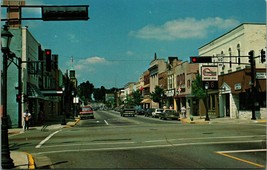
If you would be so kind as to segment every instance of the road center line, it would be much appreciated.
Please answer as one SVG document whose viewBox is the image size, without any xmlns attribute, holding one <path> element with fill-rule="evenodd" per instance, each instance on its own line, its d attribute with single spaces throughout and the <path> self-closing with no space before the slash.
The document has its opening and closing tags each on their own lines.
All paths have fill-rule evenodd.
<svg viewBox="0 0 267 170">
<path fill-rule="evenodd" d="M 35 148 L 40 148 L 45 142 L 49 140 L 52 136 L 61 131 L 62 130 L 57 130 L 59 131 L 55 131 L 55 132 L 51 134 L 39 143 Z"/>
<path fill-rule="evenodd" d="M 107 124 L 105 125 L 109 125 L 109 124 L 105 119 L 104 122 Z"/>
</svg>

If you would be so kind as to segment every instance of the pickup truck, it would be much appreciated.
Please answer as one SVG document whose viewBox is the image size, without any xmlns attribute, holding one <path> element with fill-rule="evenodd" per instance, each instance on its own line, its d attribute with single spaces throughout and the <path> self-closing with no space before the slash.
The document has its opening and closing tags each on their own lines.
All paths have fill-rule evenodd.
<svg viewBox="0 0 267 170">
<path fill-rule="evenodd" d="M 135 107 L 133 106 L 126 106 L 128 105 L 122 107 L 124 108 L 121 109 L 121 113 L 120 111 L 122 117 L 126 116 L 124 115 L 133 116 L 134 118 L 135 114 Z"/>
</svg>

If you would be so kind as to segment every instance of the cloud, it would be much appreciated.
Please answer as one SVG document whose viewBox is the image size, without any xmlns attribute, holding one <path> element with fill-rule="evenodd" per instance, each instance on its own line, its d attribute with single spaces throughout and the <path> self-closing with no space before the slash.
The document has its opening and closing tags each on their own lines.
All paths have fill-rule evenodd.
<svg viewBox="0 0 267 170">
<path fill-rule="evenodd" d="M 77 70 L 82 70 L 92 72 L 95 70 L 94 67 L 95 65 L 102 64 L 109 64 L 109 62 L 104 58 L 96 56 L 92 57 L 86 58 L 85 59 L 81 59 L 75 64 L 74 69 Z"/>
<path fill-rule="evenodd" d="M 129 50 L 126 52 L 127 57 L 128 56 L 133 56 L 134 54 L 134 52 Z"/>
<path fill-rule="evenodd" d="M 198 20 L 194 18 L 192 18 L 178 19 L 165 22 L 163 25 L 147 25 L 144 27 L 136 31 L 131 31 L 128 35 L 143 39 L 169 40 L 182 39 L 191 39 L 198 38 L 196 39 L 202 38 L 206 38 L 209 33 L 215 31 L 213 30 L 218 30 L 230 28 L 237 26 L 239 23 L 239 21 L 232 19 L 223 19 L 219 17 L 214 17 L 216 18 L 209 18 Z"/>
<path fill-rule="evenodd" d="M 78 43 L 79 41 L 79 40 L 76 36 L 75 34 L 69 33 L 67 35 L 68 40 L 73 43 Z"/>
</svg>

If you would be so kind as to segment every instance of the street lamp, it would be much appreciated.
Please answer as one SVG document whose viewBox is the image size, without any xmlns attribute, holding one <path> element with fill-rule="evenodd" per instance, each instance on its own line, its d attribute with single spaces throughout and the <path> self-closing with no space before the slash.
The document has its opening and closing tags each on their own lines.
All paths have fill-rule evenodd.
<svg viewBox="0 0 267 170">
<path fill-rule="evenodd" d="M 7 69 L 8 55 L 10 51 L 9 47 L 10 45 L 11 40 L 13 36 L 8 30 L 8 26 L 5 24 L 1 34 L 1 48 L 3 55 L 3 62 L 2 81 L 2 92 L 1 90 L 2 96 L 1 100 L 2 102 L 2 116 L 1 133 L 1 137 L 2 137 L 1 141 L 2 143 L 1 148 L 2 162 L 2 167 L 5 169 L 10 169 L 14 167 L 14 165 L 13 161 L 10 156 L 9 144 L 8 137 L 8 126 L 7 107 Z"/>
<path fill-rule="evenodd" d="M 209 84 L 207 83 L 205 84 L 206 96 L 206 114 L 205 121 L 209 121 L 210 119 L 209 120 L 208 109 L 208 92 Z"/>
<path fill-rule="evenodd" d="M 65 100 L 65 88 L 63 85 L 62 90 L 63 95 L 62 104 L 63 118 L 61 124 L 62 125 L 66 125 L 66 119 L 65 106 L 65 102 L 64 104 Z"/>
</svg>

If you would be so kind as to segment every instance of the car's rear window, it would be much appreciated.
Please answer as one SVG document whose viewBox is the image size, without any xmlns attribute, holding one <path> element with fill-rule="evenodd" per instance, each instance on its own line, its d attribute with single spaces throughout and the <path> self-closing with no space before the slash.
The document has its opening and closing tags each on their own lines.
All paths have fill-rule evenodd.
<svg viewBox="0 0 267 170">
<path fill-rule="evenodd" d="M 89 107 L 85 107 L 81 109 L 83 110 L 81 111 L 91 111 L 93 109 Z"/>
</svg>

